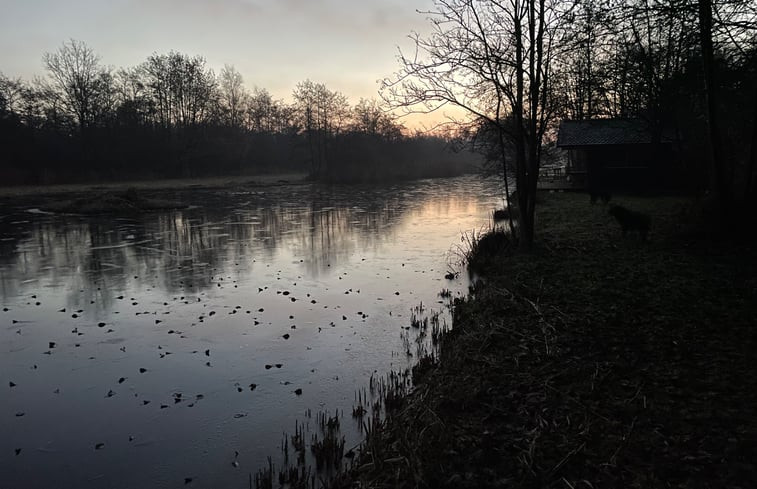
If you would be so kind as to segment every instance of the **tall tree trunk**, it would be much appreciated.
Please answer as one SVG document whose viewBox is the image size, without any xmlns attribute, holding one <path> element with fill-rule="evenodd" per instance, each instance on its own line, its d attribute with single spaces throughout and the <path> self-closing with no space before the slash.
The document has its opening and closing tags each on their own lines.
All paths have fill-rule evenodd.
<svg viewBox="0 0 757 489">
<path fill-rule="evenodd" d="M 710 144 L 712 172 L 714 178 L 716 191 L 721 213 L 725 218 L 729 215 L 731 200 L 730 190 L 728 180 L 728 174 L 722 154 L 722 148 L 719 135 L 719 121 L 717 111 L 717 87 L 715 78 L 714 53 L 712 35 L 712 0 L 698 0 L 700 30 L 701 50 L 703 62 L 705 87 L 706 111 Z"/>
<path fill-rule="evenodd" d="M 505 144 L 504 132 L 501 120 L 501 92 L 498 86 L 497 91 L 497 96 L 498 100 L 497 104 L 496 115 L 497 126 L 502 165 L 503 176 L 507 208 L 508 221 L 511 234 L 516 241 L 518 235 L 513 222 L 513 216 L 509 186 L 507 175 L 507 170 Z"/>
<path fill-rule="evenodd" d="M 528 210 L 530 206 L 526 150 L 525 144 L 526 134 L 524 122 L 524 55 L 523 34 L 520 1 L 515 0 L 514 30 L 516 46 L 516 97 L 514 110 L 516 122 L 516 127 L 514 131 L 516 151 L 516 187 L 518 202 L 519 248 L 522 252 L 530 250 L 533 240 L 533 233 L 532 222 L 528 217 Z"/>
<path fill-rule="evenodd" d="M 527 250 L 532 248 L 535 228 L 534 220 L 539 169 L 540 144 L 541 140 L 539 126 L 539 113 L 541 89 L 541 68 L 543 60 L 544 0 L 529 0 L 528 11 L 529 59 L 528 69 L 529 79 L 528 96 L 529 110 L 526 135 L 527 149 L 525 207 L 521 210 L 525 226 L 521 234 L 521 250 Z"/>
<path fill-rule="evenodd" d="M 754 104 L 752 122 L 752 132 L 750 154 L 747 166 L 747 171 L 745 179 L 745 200 L 747 203 L 754 198 L 754 182 L 753 184 L 755 166 L 757 166 L 757 84 L 756 84 L 754 97 Z"/>
</svg>

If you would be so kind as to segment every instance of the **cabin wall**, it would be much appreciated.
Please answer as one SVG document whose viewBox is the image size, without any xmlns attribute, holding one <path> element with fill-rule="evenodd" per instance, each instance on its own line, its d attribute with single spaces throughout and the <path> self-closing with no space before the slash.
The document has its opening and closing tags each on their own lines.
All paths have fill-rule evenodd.
<svg viewBox="0 0 757 489">
<path fill-rule="evenodd" d="M 568 164 L 566 169 L 566 173 L 582 173 L 586 172 L 587 168 L 587 157 L 586 150 L 582 148 L 576 148 L 568 150 Z"/>
<path fill-rule="evenodd" d="M 585 182 L 585 188 L 593 193 L 657 193 L 675 189 L 679 187 L 676 183 L 676 174 L 674 170 L 672 148 L 669 144 L 640 144 L 636 145 L 602 145 L 578 147 L 569 150 L 569 167 L 565 170 L 572 180 Z"/>
</svg>

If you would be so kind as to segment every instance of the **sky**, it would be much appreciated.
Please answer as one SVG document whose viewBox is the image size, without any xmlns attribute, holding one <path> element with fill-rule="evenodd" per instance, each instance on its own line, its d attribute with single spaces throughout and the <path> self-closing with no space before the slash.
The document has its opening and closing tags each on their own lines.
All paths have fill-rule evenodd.
<svg viewBox="0 0 757 489">
<path fill-rule="evenodd" d="M 186 54 L 203 56 L 217 74 L 225 64 L 233 65 L 243 76 L 247 89 L 255 86 L 269 90 L 275 97 L 288 100 L 297 82 L 309 79 L 346 94 L 354 105 L 361 98 L 377 97 L 378 81 L 398 71 L 397 50 L 412 52 L 411 32 L 429 32 L 429 25 L 425 15 L 415 10 L 429 10 L 432 0 L 0 0 L 0 71 L 7 76 L 27 79 L 44 74 L 42 59 L 44 52 L 55 52 L 68 38 L 83 41 L 99 55 L 103 64 L 117 68 L 137 65 L 153 53 L 166 53 L 173 50 Z"/>
</svg>

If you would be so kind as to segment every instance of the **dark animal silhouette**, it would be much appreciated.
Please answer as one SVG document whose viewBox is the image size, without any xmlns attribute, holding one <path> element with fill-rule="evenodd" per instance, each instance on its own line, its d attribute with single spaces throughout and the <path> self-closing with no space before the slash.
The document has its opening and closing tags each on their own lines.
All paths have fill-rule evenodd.
<svg viewBox="0 0 757 489">
<path fill-rule="evenodd" d="M 638 232 L 642 239 L 646 240 L 651 224 L 651 219 L 648 215 L 630 210 L 618 205 L 612 205 L 609 210 L 608 213 L 614 217 L 620 224 L 624 237 L 628 231 Z"/>
</svg>

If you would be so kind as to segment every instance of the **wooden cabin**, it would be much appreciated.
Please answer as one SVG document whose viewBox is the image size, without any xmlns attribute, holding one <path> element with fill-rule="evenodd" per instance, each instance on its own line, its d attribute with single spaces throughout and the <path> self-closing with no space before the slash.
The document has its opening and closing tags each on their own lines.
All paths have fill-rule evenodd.
<svg viewBox="0 0 757 489">
<path fill-rule="evenodd" d="M 565 178 L 575 188 L 583 188 L 593 194 L 634 193 L 657 193 L 669 189 L 673 183 L 673 164 L 672 145 L 670 141 L 655 135 L 644 121 L 632 119 L 594 119 L 578 121 L 565 120 L 560 123 L 557 146 L 568 152 L 568 160 L 565 171 Z"/>
</svg>

